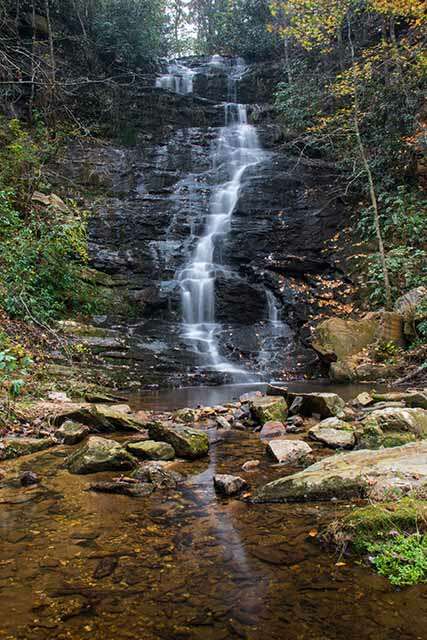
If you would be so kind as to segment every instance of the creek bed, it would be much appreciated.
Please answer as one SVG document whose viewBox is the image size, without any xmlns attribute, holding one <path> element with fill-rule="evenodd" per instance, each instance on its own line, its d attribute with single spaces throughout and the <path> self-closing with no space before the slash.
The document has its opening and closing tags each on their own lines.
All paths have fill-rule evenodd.
<svg viewBox="0 0 427 640">
<path fill-rule="evenodd" d="M 0 638 L 41 640 L 60 639 L 221 640 L 244 638 L 251 640 L 424 640 L 427 620 L 426 588 L 422 585 L 398 591 L 370 569 L 322 548 L 313 535 L 322 525 L 349 508 L 345 503 L 253 505 L 243 500 L 217 498 L 212 483 L 214 473 L 242 474 L 253 488 L 296 469 L 270 464 L 257 434 L 233 431 L 219 434 L 211 446 L 210 457 L 195 463 L 177 462 L 174 467 L 188 477 L 178 490 L 156 491 L 149 497 L 135 498 L 84 491 L 94 479 L 110 479 L 113 474 L 104 473 L 88 476 L 70 475 L 63 467 L 64 458 L 72 448 L 60 447 L 3 464 L 8 474 L 0 493 Z M 10 479 L 28 469 L 38 473 L 42 483 L 32 488 L 17 487 Z M 245 461 L 257 458 L 262 462 L 256 472 L 244 474 L 240 467 Z"/>
</svg>

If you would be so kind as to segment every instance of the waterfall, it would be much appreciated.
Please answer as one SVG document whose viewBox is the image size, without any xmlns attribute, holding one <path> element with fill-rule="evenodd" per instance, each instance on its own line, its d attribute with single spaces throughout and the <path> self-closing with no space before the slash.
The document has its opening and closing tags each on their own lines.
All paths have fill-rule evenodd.
<svg viewBox="0 0 427 640">
<path fill-rule="evenodd" d="M 255 165 L 263 159 L 264 155 L 259 143 L 255 127 L 248 124 L 246 106 L 236 102 L 236 83 L 245 69 L 239 60 L 229 71 L 229 101 L 224 106 L 224 114 L 225 126 L 221 128 L 212 154 L 212 165 L 216 171 L 217 180 L 214 187 L 203 232 L 196 240 L 195 248 L 183 268 L 176 276 L 180 285 L 182 306 L 182 335 L 193 351 L 201 356 L 204 368 L 211 369 L 221 372 L 241 374 L 242 370 L 230 363 L 219 353 L 218 338 L 222 328 L 215 320 L 215 285 L 217 274 L 227 272 L 227 267 L 222 263 L 221 250 L 231 230 L 231 218 L 238 201 L 243 176 L 248 167 Z"/>
<path fill-rule="evenodd" d="M 175 93 L 183 95 L 191 94 L 193 91 L 193 78 L 195 74 L 195 71 L 179 63 L 173 62 L 168 65 L 167 69 L 167 73 L 156 79 L 156 87 L 174 92 Z"/>
</svg>

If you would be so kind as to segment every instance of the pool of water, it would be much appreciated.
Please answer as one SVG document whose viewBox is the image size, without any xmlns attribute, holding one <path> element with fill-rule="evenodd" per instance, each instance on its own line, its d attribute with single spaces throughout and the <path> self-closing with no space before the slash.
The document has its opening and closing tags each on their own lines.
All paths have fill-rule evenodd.
<svg viewBox="0 0 427 640">
<path fill-rule="evenodd" d="M 212 475 L 217 472 L 239 473 L 243 462 L 257 457 L 262 462 L 256 473 L 245 475 L 252 488 L 285 473 L 284 469 L 273 465 L 266 459 L 264 447 L 255 433 L 230 432 L 214 435 L 210 458 L 193 464 L 178 463 L 174 466 L 188 476 L 180 490 L 157 491 L 146 499 L 93 493 L 86 490 L 94 477 L 70 475 L 62 466 L 64 457 L 71 449 L 60 448 L 1 465 L 7 473 L 0 490 L 0 639 L 127 640 L 224 640 L 243 638 L 254 640 L 417 640 L 426 639 L 427 593 L 424 585 L 396 591 L 385 579 L 373 573 L 371 569 L 323 548 L 310 534 L 348 508 L 348 504 L 332 503 L 293 505 L 253 505 L 243 500 L 217 499 L 212 486 Z M 14 477 L 29 467 L 40 475 L 41 485 L 25 489 L 14 484 Z M 96 479 L 109 478 L 110 474 L 97 474 Z"/>
<path fill-rule="evenodd" d="M 268 383 L 251 383 L 249 384 L 235 384 L 216 386 L 175 388 L 171 389 L 145 390 L 131 395 L 129 399 L 131 406 L 136 409 L 149 409 L 163 411 L 187 407 L 208 406 L 213 406 L 238 400 L 241 395 L 246 392 L 259 390 L 265 392 Z M 285 386 L 292 392 L 333 392 L 338 394 L 346 401 L 353 399 L 363 391 L 368 391 L 374 386 L 370 384 L 334 384 L 326 380 L 303 380 L 286 383 L 280 382 L 277 386 Z M 385 385 L 374 385 L 378 391 L 385 389 Z"/>
</svg>

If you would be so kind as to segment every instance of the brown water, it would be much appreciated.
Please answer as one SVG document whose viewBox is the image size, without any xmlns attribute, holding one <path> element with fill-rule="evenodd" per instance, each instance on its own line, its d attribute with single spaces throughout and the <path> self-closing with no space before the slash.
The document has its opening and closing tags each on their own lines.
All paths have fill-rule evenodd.
<svg viewBox="0 0 427 640">
<path fill-rule="evenodd" d="M 308 534 L 348 506 L 330 504 L 282 505 L 252 505 L 243 501 L 217 499 L 212 489 L 213 472 L 238 472 L 244 460 L 259 458 L 263 462 L 256 474 L 245 474 L 252 487 L 283 474 L 283 469 L 268 463 L 257 435 L 231 431 L 212 447 L 210 459 L 193 464 L 176 463 L 175 467 L 189 475 L 184 487 L 176 491 L 157 491 L 149 497 L 136 499 L 85 491 L 93 477 L 71 475 L 61 467 L 66 448 L 56 449 L 3 465 L 9 471 L 0 493 L 0 639 L 54 639 L 222 640 L 238 638 L 253 640 L 388 640 L 423 639 L 427 637 L 427 588 L 423 586 L 397 591 L 368 568 L 345 559 L 345 566 L 337 566 L 338 557 L 319 546 Z M 27 490 L 13 485 L 13 477 L 27 467 L 39 473 L 43 484 Z M 98 479 L 110 474 L 96 474 Z"/>
</svg>

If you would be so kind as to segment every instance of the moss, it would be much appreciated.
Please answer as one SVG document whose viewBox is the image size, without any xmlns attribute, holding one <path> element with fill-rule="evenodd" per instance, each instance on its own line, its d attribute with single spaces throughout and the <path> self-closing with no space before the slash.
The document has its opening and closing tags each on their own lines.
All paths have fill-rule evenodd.
<svg viewBox="0 0 427 640">
<path fill-rule="evenodd" d="M 384 436 L 382 442 L 382 446 L 386 448 L 401 446 L 407 444 L 416 440 L 416 436 L 414 434 L 406 433 L 407 434 L 401 433 L 397 433 L 391 432 Z"/>
<path fill-rule="evenodd" d="M 340 546 L 350 543 L 356 552 L 361 553 L 365 551 L 368 545 L 375 542 L 394 531 L 409 533 L 427 529 L 427 501 L 417 499 L 409 497 L 405 497 L 398 501 L 370 505 L 365 507 L 357 508 L 340 520 L 333 523 L 328 528 L 327 537 Z"/>
</svg>

